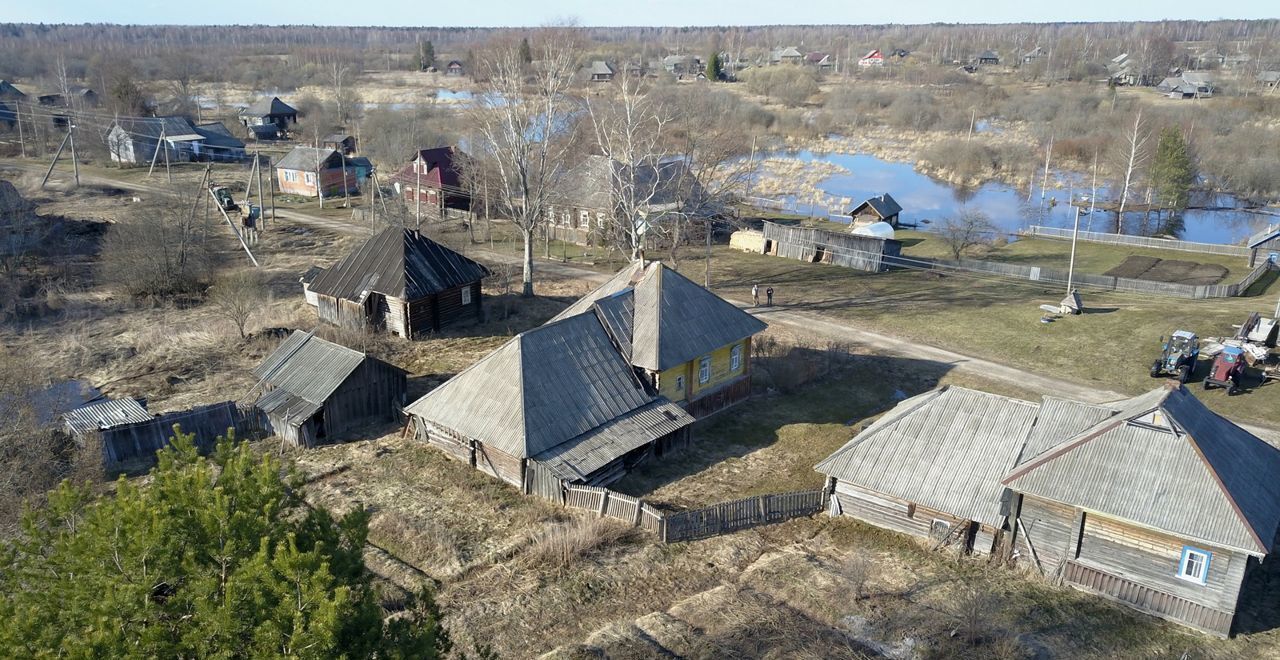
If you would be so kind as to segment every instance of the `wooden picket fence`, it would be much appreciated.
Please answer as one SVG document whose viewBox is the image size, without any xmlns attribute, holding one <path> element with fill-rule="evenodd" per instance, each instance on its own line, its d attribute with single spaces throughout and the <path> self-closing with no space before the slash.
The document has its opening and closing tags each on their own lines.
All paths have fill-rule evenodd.
<svg viewBox="0 0 1280 660">
<path fill-rule="evenodd" d="M 665 513 L 640 499 L 600 487 L 565 483 L 561 503 L 568 508 L 593 512 L 600 516 L 619 520 L 656 534 L 662 541 L 670 543 L 708 538 L 760 525 L 780 522 L 821 512 L 825 506 L 826 490 L 813 490 L 761 495 L 716 504 L 700 509 Z"/>
</svg>

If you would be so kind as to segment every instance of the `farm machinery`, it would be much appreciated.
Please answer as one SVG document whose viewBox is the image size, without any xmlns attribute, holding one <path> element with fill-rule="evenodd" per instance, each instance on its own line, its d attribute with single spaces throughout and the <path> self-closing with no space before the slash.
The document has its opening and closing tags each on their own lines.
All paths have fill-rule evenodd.
<svg viewBox="0 0 1280 660">
<path fill-rule="evenodd" d="M 1210 372 L 1203 382 L 1204 389 L 1208 390 L 1214 387 L 1225 387 L 1229 396 L 1241 390 L 1245 373 L 1246 361 L 1244 350 L 1236 346 L 1224 346 L 1222 350 L 1215 356 L 1211 366 Z"/>
<path fill-rule="evenodd" d="M 1153 378 L 1168 374 L 1176 376 L 1180 383 L 1186 383 L 1194 370 L 1199 354 L 1199 340 L 1195 333 L 1183 330 L 1178 330 L 1171 335 L 1168 340 L 1164 342 L 1160 357 L 1151 365 L 1150 374 Z"/>
</svg>

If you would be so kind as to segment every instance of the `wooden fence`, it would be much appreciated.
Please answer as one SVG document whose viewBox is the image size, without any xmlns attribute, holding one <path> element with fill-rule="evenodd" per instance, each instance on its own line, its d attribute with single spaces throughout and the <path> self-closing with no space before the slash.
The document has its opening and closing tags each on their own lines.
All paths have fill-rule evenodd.
<svg viewBox="0 0 1280 660">
<path fill-rule="evenodd" d="M 1192 242 L 1173 239 L 1154 238 L 1102 232 L 1080 231 L 1076 240 L 1091 242 L 1120 245 L 1126 245 L 1218 255 L 1250 257 L 1249 247 Z M 1023 232 L 1030 236 L 1039 237 L 1071 239 L 1074 230 L 1033 225 Z"/>
<path fill-rule="evenodd" d="M 565 484 L 561 504 L 568 508 L 593 512 L 599 516 L 613 518 L 655 533 L 662 541 L 670 543 L 708 538 L 760 525 L 780 522 L 821 512 L 825 506 L 826 490 L 817 490 L 761 495 L 712 505 L 704 508 L 666 514 L 640 499 L 603 488 L 576 484 Z"/>
</svg>

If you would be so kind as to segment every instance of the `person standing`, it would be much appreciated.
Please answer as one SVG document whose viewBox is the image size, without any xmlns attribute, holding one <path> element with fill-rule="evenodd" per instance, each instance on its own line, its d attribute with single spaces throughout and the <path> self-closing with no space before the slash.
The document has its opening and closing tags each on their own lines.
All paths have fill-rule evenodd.
<svg viewBox="0 0 1280 660">
<path fill-rule="evenodd" d="M 766 306 L 773 307 L 773 302 L 774 290 L 772 286 L 769 286 L 766 290 L 767 302 Z"/>
<path fill-rule="evenodd" d="M 751 289 L 751 293 L 753 300 L 753 306 L 759 307 L 760 303 L 759 290 L 758 284 L 753 284 Z"/>
</svg>

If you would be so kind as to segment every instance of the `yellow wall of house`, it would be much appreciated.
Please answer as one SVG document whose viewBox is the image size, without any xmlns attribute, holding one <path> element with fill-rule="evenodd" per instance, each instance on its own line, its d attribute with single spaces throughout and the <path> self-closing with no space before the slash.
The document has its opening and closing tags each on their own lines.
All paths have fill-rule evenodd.
<svg viewBox="0 0 1280 660">
<path fill-rule="evenodd" d="M 749 371 L 750 338 L 728 345 L 710 353 L 711 367 L 710 379 L 705 383 L 698 383 L 701 357 L 659 373 L 657 380 L 657 388 L 660 394 L 675 402 L 698 397 L 700 393 L 713 389 L 740 377 Z M 741 346 L 741 362 L 737 370 L 731 369 L 733 346 Z M 680 387 L 680 376 L 683 376 L 683 388 Z"/>
<path fill-rule="evenodd" d="M 687 397 L 690 363 L 686 363 L 659 373 L 657 385 L 659 393 L 674 402 L 684 401 Z M 679 381 L 683 375 L 683 384 Z"/>
</svg>

